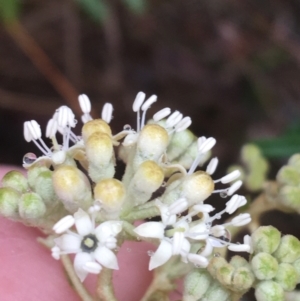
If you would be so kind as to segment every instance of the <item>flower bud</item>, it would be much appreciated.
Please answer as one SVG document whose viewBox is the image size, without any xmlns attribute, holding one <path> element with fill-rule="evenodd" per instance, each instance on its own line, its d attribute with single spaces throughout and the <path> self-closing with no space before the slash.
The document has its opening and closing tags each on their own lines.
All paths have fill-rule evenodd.
<svg viewBox="0 0 300 301">
<path fill-rule="evenodd" d="M 236 269 L 233 274 L 232 281 L 230 289 L 236 292 L 245 292 L 249 290 L 252 286 L 254 282 L 255 278 L 252 272 L 249 268 L 245 267 L 240 267 Z"/>
<path fill-rule="evenodd" d="M 49 170 L 40 173 L 36 179 L 34 189 L 37 194 L 41 196 L 43 200 L 46 205 L 51 206 L 55 204 L 55 199 L 56 201 L 57 197 L 55 193 L 52 181 L 52 174 L 53 172 Z"/>
<path fill-rule="evenodd" d="M 45 166 L 40 166 L 36 165 L 28 169 L 27 178 L 28 176 L 28 182 L 30 186 L 30 187 L 34 188 L 36 180 L 40 173 L 44 172 L 45 171 L 50 171 L 48 170 L 50 169 Z"/>
<path fill-rule="evenodd" d="M 235 268 L 246 267 L 248 269 L 252 268 L 251 267 L 248 261 L 244 258 L 238 255 L 236 255 L 232 257 L 229 263 Z"/>
<path fill-rule="evenodd" d="M 38 194 L 34 193 L 26 193 L 21 196 L 21 198 L 19 202 L 19 212 L 20 216 L 24 219 L 37 219 L 43 216 L 46 212 L 46 207 L 42 199 Z"/>
<path fill-rule="evenodd" d="M 2 182 L 2 186 L 5 187 L 9 187 L 14 189 L 20 192 L 25 192 L 29 189 L 27 179 L 21 172 L 17 171 L 10 171 L 3 177 Z"/>
<path fill-rule="evenodd" d="M 280 263 L 279 266 L 277 274 L 275 278 L 275 281 L 280 284 L 285 291 L 290 291 L 294 290 L 297 284 L 298 280 L 298 274 L 296 270 L 291 264 L 285 263 Z"/>
<path fill-rule="evenodd" d="M 218 280 L 222 285 L 227 287 L 230 288 L 232 279 L 233 277 L 234 272 L 234 268 L 235 267 L 231 266 L 228 262 L 221 267 L 217 269 L 216 276 Z"/>
<path fill-rule="evenodd" d="M 151 160 L 156 161 L 159 159 L 166 149 L 169 141 L 168 133 L 164 128 L 156 124 L 150 124 L 144 126 L 140 133 L 137 143 L 137 147 L 138 157 L 144 158 L 144 160 Z"/>
<path fill-rule="evenodd" d="M 147 160 L 149 161 L 145 161 L 141 164 L 139 166 L 130 184 L 134 190 L 145 193 L 150 194 L 154 192 L 161 186 L 164 179 L 164 174 L 162 169 L 158 164 L 153 161 Z"/>
<path fill-rule="evenodd" d="M 0 188 L 0 214 L 5 217 L 12 218 L 16 218 L 19 216 L 18 211 L 18 202 L 21 196 L 18 191 L 12 188 L 8 187 L 2 187 L 4 188 Z"/>
<path fill-rule="evenodd" d="M 278 270 L 278 263 L 276 259 L 271 255 L 267 253 L 262 252 L 260 253 L 259 253 L 253 257 L 251 263 L 252 269 L 256 277 L 260 280 L 269 280 L 273 278 L 276 274 Z"/>
<path fill-rule="evenodd" d="M 230 292 L 224 288 L 216 281 L 212 283 L 205 294 L 203 298 L 203 300 L 216 301 L 227 301 L 231 300 L 230 296 Z"/>
<path fill-rule="evenodd" d="M 189 207 L 197 203 L 203 203 L 212 193 L 214 189 L 214 183 L 210 175 L 203 171 L 198 171 L 188 177 L 187 176 L 182 185 L 182 193 L 189 203 Z"/>
<path fill-rule="evenodd" d="M 286 207 L 290 208 L 298 212 L 299 214 L 300 210 L 300 188 L 296 186 L 286 185 L 288 186 L 281 187 L 280 192 L 280 196 L 279 200 L 281 204 L 282 204 Z"/>
<path fill-rule="evenodd" d="M 298 169 L 299 171 L 300 167 L 300 154 L 295 154 L 289 158 L 288 165 L 292 166 Z"/>
<path fill-rule="evenodd" d="M 291 186 L 298 185 L 300 182 L 300 174 L 296 168 L 292 166 L 288 166 L 286 165 L 282 167 L 281 168 L 277 174 L 276 178 L 278 182 L 279 182 L 282 184 L 293 185 Z"/>
<path fill-rule="evenodd" d="M 293 266 L 297 272 L 298 276 L 297 281 L 298 284 L 300 281 L 300 258 L 296 260 L 293 264 Z"/>
<path fill-rule="evenodd" d="M 292 263 L 300 257 L 300 241 L 294 236 L 290 235 L 286 235 L 281 238 L 281 241 L 279 245 L 279 246 L 273 255 L 275 257 L 281 262 L 290 263 Z"/>
<path fill-rule="evenodd" d="M 217 272 L 220 268 L 225 267 L 229 264 L 228 263 L 223 257 L 213 257 L 210 261 L 208 266 L 207 269 L 209 273 L 210 273 L 213 278 L 216 278 L 217 276 Z"/>
<path fill-rule="evenodd" d="M 262 281 L 258 283 L 255 289 L 255 296 L 257 301 L 275 301 L 273 300 L 280 301 L 284 301 L 284 292 L 281 286 L 277 283 L 269 280 L 270 281 Z"/>
<path fill-rule="evenodd" d="M 52 177 L 53 181 L 53 185 L 55 192 L 62 202 L 67 210 L 72 213 L 76 212 L 80 208 L 86 210 L 92 205 L 92 200 L 90 184 L 86 176 L 80 170 L 75 167 L 71 166 L 59 166 L 53 173 Z"/>
<path fill-rule="evenodd" d="M 173 161 L 186 151 L 186 150 L 193 142 L 195 138 L 195 137 L 191 131 L 187 130 L 184 131 L 176 133 L 173 135 L 167 150 L 168 160 Z"/>
<path fill-rule="evenodd" d="M 111 135 L 112 135 L 110 126 L 103 120 L 101 119 L 93 119 L 95 120 L 91 120 L 84 124 L 83 128 L 82 129 L 82 137 L 85 143 L 86 143 L 89 137 L 96 132 L 106 134 L 111 137 Z"/>
<path fill-rule="evenodd" d="M 184 295 L 183 299 L 187 301 L 196 301 L 200 299 L 205 293 L 208 289 L 211 284 L 212 280 L 212 278 L 209 274 L 205 269 L 194 269 L 185 277 L 184 284 Z"/>
<path fill-rule="evenodd" d="M 253 247 L 254 247 L 254 251 L 255 253 L 264 252 L 271 254 L 278 248 L 280 242 L 281 236 L 281 234 L 275 227 L 271 226 L 261 226 L 256 230 L 251 235 Z"/>
<path fill-rule="evenodd" d="M 97 183 L 94 189 L 94 196 L 95 200 L 99 201 L 103 207 L 106 211 L 111 212 L 118 211 L 121 207 L 124 201 L 125 193 L 125 189 L 122 183 L 122 182 L 119 181 L 115 179 L 106 179 Z"/>
</svg>

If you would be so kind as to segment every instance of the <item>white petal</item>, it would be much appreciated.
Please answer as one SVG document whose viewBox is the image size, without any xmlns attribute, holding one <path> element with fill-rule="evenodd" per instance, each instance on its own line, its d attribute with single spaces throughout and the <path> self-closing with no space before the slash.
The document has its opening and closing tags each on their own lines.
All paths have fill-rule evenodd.
<svg viewBox="0 0 300 301">
<path fill-rule="evenodd" d="M 122 229 L 122 222 L 118 221 L 108 221 L 99 225 L 95 230 L 95 234 L 98 239 L 100 242 L 105 243 L 108 238 L 111 237 L 115 237 Z"/>
<path fill-rule="evenodd" d="M 247 244 L 232 244 L 228 246 L 228 249 L 232 251 L 239 252 L 249 252 L 250 254 L 251 247 Z"/>
<path fill-rule="evenodd" d="M 197 240 L 205 240 L 208 236 L 209 233 L 207 227 L 205 223 L 201 222 L 200 223 L 190 228 L 188 232 L 184 235 L 187 237 Z"/>
<path fill-rule="evenodd" d="M 69 253 L 74 253 L 78 252 L 79 249 L 80 251 L 81 239 L 79 236 L 77 236 L 70 234 L 64 234 L 54 240 L 57 246 L 63 251 L 65 251 Z"/>
<path fill-rule="evenodd" d="M 54 164 L 62 164 L 66 159 L 66 152 L 64 151 L 59 151 L 54 153 L 53 153 L 51 158 L 52 158 Z"/>
<path fill-rule="evenodd" d="M 188 203 L 186 199 L 187 198 L 181 198 L 179 199 L 169 206 L 169 210 L 170 214 L 177 214 L 181 213 L 187 209 L 188 207 Z"/>
<path fill-rule="evenodd" d="M 162 239 L 164 236 L 164 232 L 165 226 L 163 223 L 159 222 L 146 222 L 135 228 L 134 231 L 135 232 L 140 236 L 145 237 L 157 238 Z"/>
<path fill-rule="evenodd" d="M 101 265 L 97 263 L 92 261 L 93 262 L 86 262 L 84 266 L 83 265 L 83 269 L 89 273 L 95 274 L 99 274 L 102 269 L 102 266 Z"/>
<path fill-rule="evenodd" d="M 187 258 L 189 259 L 187 260 L 194 264 L 198 267 L 206 268 L 207 267 L 209 262 L 207 258 L 198 254 L 188 254 Z"/>
<path fill-rule="evenodd" d="M 88 262 L 94 261 L 91 255 L 87 253 L 81 252 L 82 253 L 77 253 L 74 259 L 74 269 L 79 279 L 83 282 L 88 274 L 89 273 L 85 270 L 84 269 L 85 264 Z"/>
<path fill-rule="evenodd" d="M 115 269 L 115 270 L 119 269 L 119 268 L 116 255 L 109 249 L 105 247 L 99 247 L 95 250 L 94 255 L 95 259 L 101 264 L 106 267 L 111 269 Z"/>
<path fill-rule="evenodd" d="M 179 255 L 181 250 L 183 246 L 184 238 L 184 233 L 182 232 L 175 232 L 174 236 L 173 237 L 173 249 L 172 251 L 173 255 Z"/>
<path fill-rule="evenodd" d="M 53 227 L 53 231 L 57 233 L 58 234 L 60 234 L 71 228 L 75 223 L 75 220 L 73 216 L 69 215 L 67 216 L 66 216 L 57 222 Z"/>
<path fill-rule="evenodd" d="M 84 236 L 91 233 L 93 230 L 93 225 L 90 217 L 86 212 L 81 209 L 79 209 L 74 215 L 75 221 L 75 225 L 78 233 L 82 236 Z"/>
<path fill-rule="evenodd" d="M 149 270 L 151 270 L 157 267 L 162 265 L 168 261 L 171 258 L 172 254 L 172 244 L 165 240 L 162 240 L 158 248 L 154 254 L 151 257 L 149 265 Z"/>
</svg>

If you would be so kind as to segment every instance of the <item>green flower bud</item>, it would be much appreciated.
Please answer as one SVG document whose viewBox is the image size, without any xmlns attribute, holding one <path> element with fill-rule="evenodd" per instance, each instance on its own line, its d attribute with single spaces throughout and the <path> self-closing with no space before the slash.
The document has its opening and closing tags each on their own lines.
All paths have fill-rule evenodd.
<svg viewBox="0 0 300 301">
<path fill-rule="evenodd" d="M 255 296 L 257 301 L 284 301 L 284 292 L 282 287 L 277 283 L 273 281 L 263 281 L 258 283 L 255 289 Z"/>
<path fill-rule="evenodd" d="M 231 281 L 233 277 L 234 271 L 234 267 L 227 263 L 228 264 L 224 265 L 217 269 L 216 276 L 218 280 L 222 285 L 228 287 L 229 289 L 231 285 Z"/>
<path fill-rule="evenodd" d="M 273 255 L 281 262 L 290 263 L 292 263 L 300 257 L 300 241 L 295 237 L 291 235 L 286 235 L 281 238 L 281 240 L 280 245 Z"/>
<path fill-rule="evenodd" d="M 184 286 L 184 295 L 183 299 L 186 301 L 196 301 L 200 299 L 206 292 L 210 286 L 213 279 L 205 269 L 194 269 L 185 277 Z"/>
<path fill-rule="evenodd" d="M 36 180 L 39 174 L 45 171 L 49 171 L 49 169 L 45 166 L 34 166 L 30 168 L 29 168 L 27 173 L 28 181 L 30 187 L 34 188 Z"/>
<path fill-rule="evenodd" d="M 298 274 L 296 270 L 293 266 L 293 265 L 286 263 L 280 263 L 279 266 L 277 274 L 275 278 L 276 282 L 278 282 L 282 287 L 285 291 L 290 291 L 294 290 L 297 284 L 298 280 Z"/>
<path fill-rule="evenodd" d="M 15 218 L 19 217 L 18 210 L 18 202 L 21 196 L 19 192 L 12 188 L 8 187 L 3 187 L 5 188 L 0 188 L 0 214 L 5 217 L 11 218 Z"/>
<path fill-rule="evenodd" d="M 283 166 L 278 172 L 276 177 L 278 182 L 279 182 L 282 184 L 287 184 L 293 186 L 300 184 L 300 174 L 296 168 L 292 166 Z"/>
<path fill-rule="evenodd" d="M 258 158 L 261 156 L 261 152 L 259 148 L 256 145 L 252 144 L 247 144 L 245 145 L 244 145 L 241 151 L 241 155 L 243 162 L 247 163 L 248 164 L 253 165 L 257 159 Z"/>
<path fill-rule="evenodd" d="M 252 269 L 256 277 L 260 280 L 268 280 L 274 278 L 278 270 L 278 263 L 276 259 L 271 255 L 267 253 L 262 252 L 260 253 L 259 253 L 253 257 L 251 263 Z"/>
<path fill-rule="evenodd" d="M 24 219 L 36 219 L 41 217 L 45 214 L 46 210 L 46 207 L 42 199 L 38 194 L 34 193 L 27 193 L 23 194 L 19 202 L 19 212 L 20 216 Z"/>
<path fill-rule="evenodd" d="M 203 298 L 203 300 L 216 301 L 229 301 L 231 300 L 230 293 L 229 291 L 222 287 L 217 281 L 213 282 L 212 283 L 205 294 Z"/>
<path fill-rule="evenodd" d="M 222 267 L 226 267 L 228 264 L 228 262 L 222 257 L 215 257 L 211 259 L 207 268 L 208 271 L 214 279 L 215 277 L 216 279 L 218 270 Z"/>
<path fill-rule="evenodd" d="M 279 198 L 280 203 L 287 207 L 292 209 L 298 212 L 300 212 L 300 187 L 293 186 L 287 185 L 288 186 L 281 187 L 280 192 L 280 200 Z"/>
<path fill-rule="evenodd" d="M 293 154 L 295 155 L 291 156 L 288 162 L 288 165 L 292 166 L 298 169 L 299 171 L 300 167 L 300 154 Z"/>
<path fill-rule="evenodd" d="M 297 283 L 299 283 L 300 281 L 300 259 L 297 259 L 293 264 L 293 266 L 297 272 L 298 277 L 297 279 Z"/>
<path fill-rule="evenodd" d="M 271 226 L 262 226 L 257 229 L 257 230 L 253 232 L 251 236 L 254 249 L 254 253 L 265 252 L 271 254 L 277 249 L 280 243 L 281 235 L 281 234 L 275 227 Z"/>
<path fill-rule="evenodd" d="M 191 131 L 187 130 L 184 131 L 176 133 L 173 134 L 171 141 L 167 149 L 167 154 L 170 161 L 176 160 L 180 155 L 184 153 L 193 142 L 195 139 L 195 137 Z"/>
<path fill-rule="evenodd" d="M 248 261 L 244 258 L 238 255 L 236 255 L 232 257 L 229 263 L 235 268 L 245 267 L 249 269 L 251 269 L 251 266 Z"/>
<path fill-rule="evenodd" d="M 21 172 L 17 171 L 10 171 L 3 177 L 2 182 L 2 186 L 5 187 L 10 187 L 20 192 L 26 192 L 28 189 L 28 184 L 27 179 Z"/>
<path fill-rule="evenodd" d="M 232 290 L 236 292 L 245 292 L 249 290 L 252 286 L 254 282 L 255 278 L 252 272 L 249 268 L 245 267 L 240 267 L 235 270 L 233 275 L 231 287 L 228 287 Z"/>
<path fill-rule="evenodd" d="M 37 194 L 41 196 L 46 205 L 50 205 L 50 206 L 54 204 L 57 197 L 54 190 L 52 179 L 52 171 L 48 170 L 47 171 L 41 172 L 36 179 L 34 189 Z"/>
</svg>

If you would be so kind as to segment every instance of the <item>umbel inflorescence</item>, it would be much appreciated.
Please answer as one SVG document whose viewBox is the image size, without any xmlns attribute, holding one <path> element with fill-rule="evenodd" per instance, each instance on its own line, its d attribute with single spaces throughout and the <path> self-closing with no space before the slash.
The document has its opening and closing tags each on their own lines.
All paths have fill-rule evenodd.
<svg viewBox="0 0 300 301">
<path fill-rule="evenodd" d="M 242 183 L 239 170 L 235 170 L 219 179 L 212 179 L 218 164 L 218 158 L 212 158 L 203 170 L 203 166 L 208 159 L 216 141 L 213 137 L 201 137 L 197 139 L 188 129 L 191 123 L 190 117 L 185 117 L 178 111 L 171 112 L 171 108 L 165 108 L 154 114 L 146 124 L 146 115 L 149 108 L 158 98 L 154 95 L 146 99 L 144 92 L 138 92 L 132 108 L 137 117 L 136 130 L 127 125 L 118 133 L 113 134 L 109 124 L 112 120 L 113 108 L 108 102 L 103 107 L 101 119 L 93 119 L 90 114 L 91 106 L 89 98 L 85 95 L 79 95 L 79 103 L 83 113 L 82 118 L 83 126 L 79 136 L 72 131 L 78 123 L 71 109 L 65 106 L 59 107 L 49 121 L 46 130 L 46 137 L 52 141 L 52 147 L 44 142 L 39 124 L 33 120 L 24 123 L 24 136 L 26 141 L 35 143 L 43 155 L 38 157 L 32 153 L 24 155 L 23 165 L 28 171 L 28 178 L 15 171 L 9 173 L 3 178 L 0 196 L 0 211 L 2 215 L 41 229 L 49 235 L 52 255 L 58 261 L 63 254 L 75 254 L 73 265 L 76 274 L 80 280 L 84 281 L 88 273 L 99 274 L 119 268 L 116 253 L 125 240 L 149 241 L 157 245 L 157 250 L 149 257 L 149 269 L 165 268 L 171 262 L 173 267 L 185 265 L 185 273 L 190 271 L 186 284 L 186 300 L 193 300 L 189 287 L 200 277 L 206 283 L 209 276 L 216 279 L 214 292 L 224 291 L 229 299 L 248 290 L 253 284 L 255 277 L 250 268 L 242 259 L 234 259 L 244 268 L 239 272 L 238 293 L 233 287 L 237 284 L 224 282 L 222 277 L 223 265 L 231 266 L 225 261 L 216 258 L 215 248 L 227 248 L 232 251 L 253 253 L 255 246 L 250 236 L 246 234 L 243 243 L 232 243 L 229 228 L 242 227 L 252 220 L 248 213 L 237 214 L 238 209 L 246 204 L 246 197 L 236 194 Z M 217 213 L 207 200 L 214 193 L 220 194 L 225 209 Z M 120 159 L 127 165 L 121 179 L 115 178 L 115 167 Z M 234 216 L 225 223 L 218 222 L 225 213 Z M 207 295 L 203 300 L 215 300 L 208 289 Z M 195 301 L 206 295 L 204 292 L 197 295 Z M 159 217 L 159 221 L 144 221 L 154 217 Z M 136 226 L 135 221 L 143 221 Z M 246 280 L 241 285 L 241 277 Z M 178 277 L 183 276 L 177 271 Z"/>
</svg>

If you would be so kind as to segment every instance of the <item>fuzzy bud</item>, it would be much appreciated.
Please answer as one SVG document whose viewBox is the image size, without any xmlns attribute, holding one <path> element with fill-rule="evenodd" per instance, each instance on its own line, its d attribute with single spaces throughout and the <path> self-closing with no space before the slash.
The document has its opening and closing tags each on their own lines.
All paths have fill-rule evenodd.
<svg viewBox="0 0 300 301">
<path fill-rule="evenodd" d="M 34 189 L 37 194 L 41 196 L 46 205 L 50 206 L 56 203 L 54 202 L 57 197 L 54 190 L 52 180 L 52 175 L 53 171 L 48 170 L 47 171 L 41 172 L 37 178 L 36 179 Z"/>
<path fill-rule="evenodd" d="M 283 166 L 278 172 L 276 177 L 278 182 L 279 182 L 282 184 L 293 185 L 291 186 L 298 185 L 300 182 L 300 174 L 298 170 L 293 166 Z"/>
<path fill-rule="evenodd" d="M 279 246 L 273 255 L 281 262 L 290 263 L 292 263 L 300 257 L 300 241 L 294 236 L 290 235 L 286 235 L 281 238 L 280 246 L 279 244 Z"/>
<path fill-rule="evenodd" d="M 52 176 L 54 189 L 57 195 L 61 200 L 68 211 L 72 213 L 77 212 L 78 208 L 82 208 L 86 210 L 91 206 L 92 201 L 90 184 L 86 176 L 80 170 L 75 167 L 71 166 L 61 166 L 54 171 Z"/>
<path fill-rule="evenodd" d="M 188 201 L 189 202 L 189 206 L 191 206 L 197 203 L 203 203 L 212 193 L 214 189 L 214 183 L 210 175 L 203 171 L 198 171 L 193 174 L 185 179 L 182 186 L 182 190 L 183 194 Z"/>
<path fill-rule="evenodd" d="M 276 259 L 271 255 L 267 253 L 261 252 L 256 255 L 252 258 L 251 265 L 254 273 L 257 279 L 262 280 L 269 280 L 273 278 L 276 274 L 278 270 L 278 263 Z"/>
<path fill-rule="evenodd" d="M 273 281 L 262 281 L 257 284 L 257 285 L 255 289 L 255 296 L 257 301 L 275 301 L 273 300 L 280 301 L 284 301 L 284 292 L 282 287 L 277 283 Z"/>
<path fill-rule="evenodd" d="M 265 252 L 271 254 L 277 249 L 280 243 L 281 235 L 281 234 L 275 227 L 271 226 L 261 226 L 254 232 L 253 232 L 251 236 L 254 249 L 254 253 Z"/>
<path fill-rule="evenodd" d="M 94 189 L 94 194 L 95 200 L 99 201 L 103 207 L 106 211 L 111 212 L 118 211 L 121 207 L 124 201 L 125 193 L 125 189 L 122 183 L 122 182 L 119 181 L 115 179 L 106 179 L 97 183 Z"/>
<path fill-rule="evenodd" d="M 47 171 L 50 169 L 45 166 L 40 166 L 36 165 L 38 166 L 34 166 L 28 169 L 27 178 L 28 176 L 28 182 L 30 187 L 34 188 L 36 181 L 36 180 L 40 173 Z"/>
<path fill-rule="evenodd" d="M 23 194 L 19 202 L 19 212 L 20 216 L 24 219 L 37 219 L 43 216 L 46 212 L 46 207 L 42 199 L 38 194 L 34 193 L 26 193 L 24 194 Z"/>
<path fill-rule="evenodd" d="M 150 160 L 157 161 L 164 152 L 165 151 L 169 141 L 168 133 L 164 128 L 156 124 L 150 124 L 144 126 L 140 133 L 137 143 L 137 150 L 141 157 L 145 158 L 146 160 Z"/>
<path fill-rule="evenodd" d="M 255 278 L 252 272 L 249 268 L 245 267 L 240 267 L 235 270 L 233 275 L 232 277 L 232 281 L 230 289 L 236 292 L 245 292 L 249 290 L 252 286 L 254 282 Z"/>
<path fill-rule="evenodd" d="M 26 192 L 28 189 L 28 183 L 27 179 L 21 172 L 17 171 L 10 171 L 3 177 L 2 182 L 2 186 L 5 187 L 9 187 L 14 189 L 20 192 Z"/>
<path fill-rule="evenodd" d="M 196 301 L 200 299 L 206 292 L 210 286 L 212 281 L 212 278 L 206 270 L 202 269 L 194 269 L 185 277 L 184 284 L 184 295 L 183 299 L 186 301 Z"/>
<path fill-rule="evenodd" d="M 85 143 L 91 135 L 97 132 L 100 133 L 106 134 L 111 137 L 111 135 L 112 135 L 110 126 L 103 120 L 101 119 L 93 119 L 95 120 L 91 120 L 84 124 L 84 125 L 82 129 L 82 137 Z"/>
<path fill-rule="evenodd" d="M 19 192 L 12 188 L 8 187 L 2 187 L 4 188 L 0 188 L 0 214 L 5 217 L 11 218 L 15 218 L 18 217 L 18 202 L 20 198 L 20 196 Z"/>
<path fill-rule="evenodd" d="M 290 291 L 294 290 L 297 284 L 298 280 L 298 274 L 296 270 L 291 264 L 285 263 L 280 263 L 279 266 L 277 274 L 275 278 L 275 281 L 279 283 L 285 291 Z"/>
<path fill-rule="evenodd" d="M 286 207 L 290 208 L 300 213 L 300 187 L 288 185 L 286 185 L 280 189 L 280 203 Z"/>
<path fill-rule="evenodd" d="M 230 296 L 230 292 L 224 288 L 216 281 L 212 283 L 205 294 L 203 298 L 203 300 L 216 301 L 228 301 L 231 299 Z"/>
</svg>

